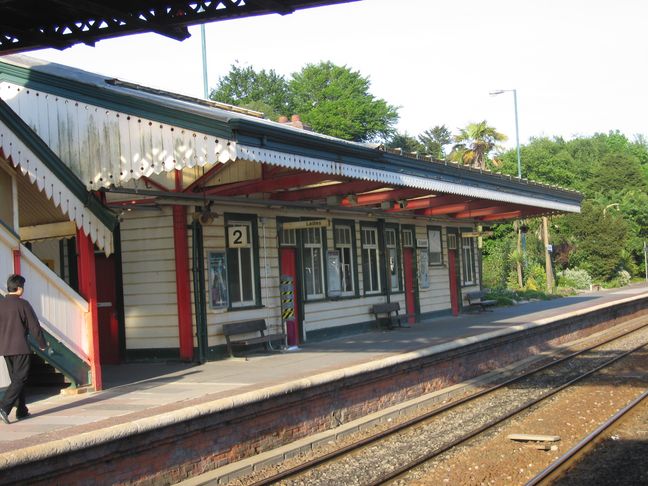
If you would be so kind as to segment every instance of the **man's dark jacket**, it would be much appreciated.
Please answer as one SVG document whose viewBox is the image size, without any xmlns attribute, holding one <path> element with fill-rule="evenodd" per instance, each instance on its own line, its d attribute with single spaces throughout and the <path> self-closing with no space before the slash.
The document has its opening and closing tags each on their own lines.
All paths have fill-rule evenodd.
<svg viewBox="0 0 648 486">
<path fill-rule="evenodd" d="M 31 353 L 27 340 L 27 334 L 31 334 L 41 346 L 43 350 L 46 346 L 46 342 L 44 336 L 36 315 L 31 305 L 25 300 L 19 297 L 12 295 L 8 295 L 4 298 L 0 298 L 0 355 L 5 356 L 27 354 Z"/>
</svg>

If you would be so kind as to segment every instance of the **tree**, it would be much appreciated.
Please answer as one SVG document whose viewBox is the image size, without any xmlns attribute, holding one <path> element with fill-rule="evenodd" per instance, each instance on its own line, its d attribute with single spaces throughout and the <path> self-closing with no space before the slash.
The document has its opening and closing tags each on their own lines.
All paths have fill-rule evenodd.
<svg viewBox="0 0 648 486">
<path fill-rule="evenodd" d="M 395 131 L 395 125 L 398 120 L 397 108 L 380 99 L 376 98 L 369 93 L 370 80 L 361 76 L 359 72 L 353 71 L 345 66 L 337 66 L 330 62 L 322 62 L 318 64 L 308 64 L 299 73 L 294 73 L 289 83 L 289 87 L 295 112 L 301 116 L 304 122 L 310 125 L 314 131 L 348 140 L 363 142 L 388 139 Z"/>
<path fill-rule="evenodd" d="M 424 147 L 424 152 L 437 160 L 441 160 L 445 159 L 445 154 L 444 147 L 453 142 L 451 131 L 444 125 L 437 125 L 432 128 L 427 130 L 418 136 L 419 141 Z"/>
<path fill-rule="evenodd" d="M 554 234 L 557 244 L 568 242 L 569 248 L 569 268 L 577 267 L 587 270 L 589 274 L 598 279 L 605 280 L 610 280 L 616 276 L 616 272 L 622 269 L 624 246 L 619 243 L 625 241 L 627 234 L 627 224 L 624 220 L 622 214 L 617 211 L 604 211 L 605 208 L 593 201 L 588 200 L 583 202 L 581 214 L 570 214 L 563 217 Z"/>
<path fill-rule="evenodd" d="M 292 115 L 291 96 L 288 90 L 288 82 L 273 70 L 256 72 L 252 67 L 244 67 L 234 64 L 230 68 L 230 72 L 225 76 L 218 79 L 217 87 L 211 92 L 210 99 L 263 112 L 267 118 L 276 119 L 281 115 Z"/>
<path fill-rule="evenodd" d="M 409 135 L 407 132 L 403 133 L 397 132 L 391 138 L 385 145 L 387 148 L 394 149 L 401 149 L 405 154 L 418 153 L 422 154 L 426 152 L 424 145 L 420 143 L 417 139 Z"/>
<path fill-rule="evenodd" d="M 486 163 L 488 156 L 493 149 L 497 147 L 497 142 L 505 141 L 508 138 L 503 134 L 498 132 L 492 127 L 488 126 L 486 120 L 478 123 L 472 123 L 461 129 L 459 134 L 454 137 L 456 143 L 452 150 L 449 157 L 452 160 L 481 169 L 486 169 Z"/>
</svg>

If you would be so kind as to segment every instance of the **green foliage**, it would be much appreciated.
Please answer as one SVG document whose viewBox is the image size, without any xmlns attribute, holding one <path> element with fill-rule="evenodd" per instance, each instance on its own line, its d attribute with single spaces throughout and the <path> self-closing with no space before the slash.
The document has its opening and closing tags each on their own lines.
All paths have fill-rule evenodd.
<svg viewBox="0 0 648 486">
<path fill-rule="evenodd" d="M 525 284 L 525 290 L 538 291 L 546 289 L 546 272 L 544 267 L 538 263 L 534 263 L 528 267 L 527 276 Z"/>
<path fill-rule="evenodd" d="M 256 72 L 252 67 L 242 67 L 235 64 L 230 67 L 230 72 L 225 76 L 220 78 L 215 89 L 211 92 L 210 99 L 263 112 L 267 118 L 276 119 L 281 115 L 292 115 L 292 105 L 288 88 L 288 84 L 284 77 L 279 75 L 273 70 Z"/>
<path fill-rule="evenodd" d="M 389 138 L 394 132 L 394 127 L 398 119 L 397 108 L 380 99 L 376 98 L 369 93 L 370 80 L 345 66 L 337 66 L 328 61 L 317 64 L 308 64 L 299 73 L 294 73 L 289 85 L 295 112 L 301 115 L 303 120 L 311 126 L 314 131 L 349 140 L 360 141 L 369 141 Z"/>
<path fill-rule="evenodd" d="M 386 140 L 395 132 L 395 125 L 398 120 L 398 109 L 385 101 L 374 97 L 369 91 L 370 81 L 359 73 L 344 66 L 337 66 L 329 62 L 306 65 L 301 71 L 293 74 L 291 79 L 286 79 L 272 70 L 255 71 L 252 67 L 243 67 L 232 65 L 228 74 L 220 78 L 210 97 L 214 100 L 262 111 L 269 119 L 276 119 L 281 115 L 288 116 L 296 114 L 316 132 L 348 140 L 361 141 Z"/>
<path fill-rule="evenodd" d="M 476 123 L 472 123 L 461 129 L 459 134 L 454 137 L 455 144 L 449 156 L 450 160 L 482 169 L 486 169 L 488 155 L 497 147 L 497 143 L 508 139 L 504 134 L 498 132 L 485 121 Z"/>
<path fill-rule="evenodd" d="M 631 281 L 631 277 L 630 273 L 625 270 L 620 270 L 617 274 L 616 279 L 615 279 L 618 287 L 622 287 L 628 285 Z"/>
<path fill-rule="evenodd" d="M 582 290 L 585 289 L 589 289 L 592 282 L 592 278 L 586 270 L 576 268 L 572 269 L 567 268 L 565 270 L 558 272 L 558 286 Z"/>
<path fill-rule="evenodd" d="M 558 270 L 577 267 L 588 270 L 598 281 L 614 280 L 619 269 L 625 269 L 632 275 L 640 275 L 643 269 L 643 241 L 648 239 L 648 144 L 644 136 L 636 136 L 632 142 L 616 130 L 605 134 L 597 134 L 588 138 L 582 137 L 567 141 L 561 138 L 536 138 L 521 149 L 523 177 L 542 182 L 580 191 L 585 195 L 581 213 L 552 217 L 550 230 L 551 240 L 554 246 L 554 262 Z M 537 262 L 544 265 L 544 249 L 539 238 L 534 238 L 538 224 L 530 219 L 527 249 L 527 263 Z M 498 156 L 500 172 L 517 175 L 517 157 L 514 149 Z M 514 239 L 514 234 L 509 234 L 508 238 Z"/>
<path fill-rule="evenodd" d="M 623 246 L 618 243 L 626 240 L 627 232 L 627 225 L 621 215 L 617 212 L 607 211 L 604 216 L 604 208 L 593 201 L 586 200 L 583 204 L 581 214 L 571 214 L 564 217 L 555 235 L 558 241 L 565 241 L 570 248 L 568 262 L 570 267 L 578 267 L 585 270 L 596 279 L 609 280 L 614 277 L 621 264 Z"/>
<path fill-rule="evenodd" d="M 445 157 L 445 151 L 444 147 L 452 143 L 453 139 L 451 132 L 445 125 L 437 125 L 425 131 L 421 134 L 418 137 L 419 142 L 423 145 L 425 153 L 434 159 L 439 160 L 443 160 Z"/>
<path fill-rule="evenodd" d="M 406 154 L 417 153 L 422 154 L 426 153 L 425 147 L 415 138 L 406 133 L 408 132 L 403 133 L 397 132 L 391 138 L 385 145 L 387 148 L 396 149 L 400 149 Z"/>
<path fill-rule="evenodd" d="M 560 297 L 552 294 L 547 294 L 543 291 L 527 290 L 494 289 L 490 289 L 485 297 L 488 299 L 492 299 L 497 301 L 499 305 L 509 305 L 526 300 L 548 300 Z"/>
</svg>

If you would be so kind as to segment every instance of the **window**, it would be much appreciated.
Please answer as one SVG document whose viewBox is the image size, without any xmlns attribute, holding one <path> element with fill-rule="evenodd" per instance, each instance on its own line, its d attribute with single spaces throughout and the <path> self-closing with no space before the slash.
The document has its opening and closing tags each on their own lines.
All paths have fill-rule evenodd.
<svg viewBox="0 0 648 486">
<path fill-rule="evenodd" d="M 413 231 L 411 230 L 403 230 L 402 232 L 403 244 L 404 247 L 413 247 L 414 245 L 414 240 Z"/>
<path fill-rule="evenodd" d="M 443 265 L 443 256 L 441 238 L 441 227 L 428 227 L 429 265 Z"/>
<path fill-rule="evenodd" d="M 392 292 L 400 290 L 400 262 L 397 241 L 397 230 L 393 228 L 385 228 L 385 244 L 389 277 L 389 288 Z"/>
<path fill-rule="evenodd" d="M 447 236 L 448 242 L 448 250 L 457 250 L 457 234 L 448 232 Z"/>
<path fill-rule="evenodd" d="M 324 298 L 324 270 L 322 240 L 322 232 L 321 228 L 308 228 L 303 230 L 303 259 L 304 277 L 307 300 L 311 299 Z"/>
<path fill-rule="evenodd" d="M 227 228 L 227 265 L 229 285 L 229 295 L 231 307 L 243 307 L 257 304 L 257 283 L 255 264 L 256 257 L 253 242 L 253 223 L 249 220 L 228 220 L 226 224 Z"/>
<path fill-rule="evenodd" d="M 369 294 L 380 293 L 382 288 L 380 277 L 379 253 L 378 236 L 377 227 L 362 227 L 362 237 L 361 235 L 362 245 L 363 277 L 364 285 L 364 293 Z"/>
<path fill-rule="evenodd" d="M 280 242 L 280 246 L 296 246 L 297 243 L 296 238 L 296 229 L 281 229 L 279 236 Z"/>
<path fill-rule="evenodd" d="M 473 242 L 472 238 L 461 237 L 462 249 L 462 263 L 463 285 L 470 285 L 475 284 L 474 259 L 474 251 Z"/>
<path fill-rule="evenodd" d="M 354 235 L 353 226 L 350 225 L 336 224 L 334 228 L 334 233 L 335 249 L 339 251 L 340 257 L 340 272 L 341 286 L 340 284 L 341 295 L 355 295 L 355 285 L 354 281 L 355 277 L 354 252 L 353 249 Z"/>
</svg>

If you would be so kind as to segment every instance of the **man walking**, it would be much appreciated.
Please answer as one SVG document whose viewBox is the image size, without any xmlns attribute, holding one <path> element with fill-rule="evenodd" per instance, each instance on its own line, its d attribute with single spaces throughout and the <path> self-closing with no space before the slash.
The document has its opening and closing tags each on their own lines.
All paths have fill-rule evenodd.
<svg viewBox="0 0 648 486">
<path fill-rule="evenodd" d="M 4 299 L 0 299 L 0 355 L 4 355 L 11 382 L 0 402 L 0 419 L 6 424 L 10 423 L 8 416 L 16 405 L 16 418 L 20 420 L 26 418 L 30 415 L 26 405 L 24 388 L 28 378 L 31 354 L 27 338 L 28 333 L 36 339 L 41 350 L 45 350 L 47 345 L 37 317 L 31 305 L 25 300 L 21 298 L 24 292 L 25 278 L 20 275 L 11 275 L 7 281 L 7 289 L 8 293 Z"/>
</svg>

